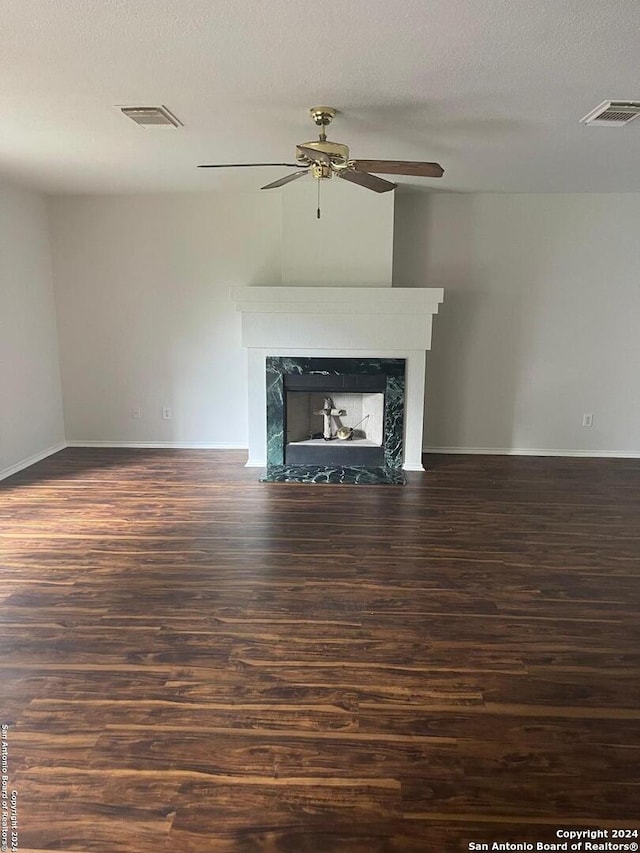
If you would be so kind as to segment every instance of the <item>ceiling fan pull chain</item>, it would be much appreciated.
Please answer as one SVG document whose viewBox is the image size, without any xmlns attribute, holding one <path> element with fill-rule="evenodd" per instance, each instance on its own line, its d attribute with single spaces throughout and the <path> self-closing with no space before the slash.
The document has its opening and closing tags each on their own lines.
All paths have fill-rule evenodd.
<svg viewBox="0 0 640 853">
<path fill-rule="evenodd" d="M 318 177 L 317 180 L 317 217 L 318 221 L 321 217 L 320 202 L 320 177 Z"/>
</svg>

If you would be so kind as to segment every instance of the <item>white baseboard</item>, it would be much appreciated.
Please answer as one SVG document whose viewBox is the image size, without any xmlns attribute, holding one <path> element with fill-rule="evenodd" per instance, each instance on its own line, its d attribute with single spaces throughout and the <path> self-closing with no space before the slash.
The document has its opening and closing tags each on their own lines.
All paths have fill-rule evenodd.
<svg viewBox="0 0 640 853">
<path fill-rule="evenodd" d="M 70 447 L 101 448 L 176 449 L 228 450 L 247 450 L 246 445 L 242 445 L 219 443 L 177 442 L 150 442 L 128 441 L 106 441 L 84 440 L 70 440 L 65 444 Z"/>
<path fill-rule="evenodd" d="M 60 442 L 42 451 L 11 466 L 0 471 L 0 480 L 7 478 L 53 454 L 58 452 L 66 447 L 66 442 Z"/>
<path fill-rule="evenodd" d="M 401 468 L 405 471 L 411 471 L 424 472 L 425 470 L 424 466 L 420 464 L 409 463 L 405 463 Z"/>
<path fill-rule="evenodd" d="M 219 443 L 169 442 L 126 442 L 70 440 L 66 442 L 60 442 L 38 453 L 0 471 L 0 481 L 18 472 L 67 447 L 124 448 L 233 450 L 247 450 L 247 446 Z M 601 458 L 640 458 L 640 451 L 603 451 L 564 449 L 498 448 L 492 447 L 424 447 L 423 453 L 446 454 L 466 454 L 487 455 Z M 244 465 L 250 468 L 266 468 L 266 460 L 250 459 Z M 403 465 L 405 471 L 425 471 L 424 467 L 415 465 Z"/>
<path fill-rule="evenodd" d="M 640 458 L 640 451 L 614 451 L 592 450 L 558 449 L 505 448 L 485 447 L 424 447 L 422 453 L 447 454 L 467 454 L 490 455 L 525 456 L 581 457 L 586 458 Z"/>
</svg>

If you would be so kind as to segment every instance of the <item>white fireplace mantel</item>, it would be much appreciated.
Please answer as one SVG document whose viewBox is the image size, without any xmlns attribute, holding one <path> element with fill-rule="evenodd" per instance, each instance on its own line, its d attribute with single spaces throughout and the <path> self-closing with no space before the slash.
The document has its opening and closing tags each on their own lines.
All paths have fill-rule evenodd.
<svg viewBox="0 0 640 853">
<path fill-rule="evenodd" d="M 283 287 L 240 286 L 231 289 L 231 296 L 241 314 L 242 342 L 249 352 L 249 458 L 247 466 L 264 467 L 266 463 L 266 419 L 265 360 L 268 355 L 280 356 L 389 357 L 406 359 L 404 470 L 422 470 L 422 443 L 425 373 L 425 354 L 431 347 L 432 319 L 444 297 L 443 288 L 346 287 Z"/>
</svg>

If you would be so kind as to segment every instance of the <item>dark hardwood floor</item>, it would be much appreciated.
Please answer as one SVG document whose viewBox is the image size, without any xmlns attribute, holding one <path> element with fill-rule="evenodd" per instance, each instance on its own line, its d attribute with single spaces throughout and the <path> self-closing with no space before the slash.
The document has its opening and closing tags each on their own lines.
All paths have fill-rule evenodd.
<svg viewBox="0 0 640 853">
<path fill-rule="evenodd" d="M 429 474 L 410 474 L 407 487 L 262 485 L 236 452 L 68 449 L 0 483 L 0 718 L 7 725 L 9 790 L 18 791 L 19 852 L 31 851 L 309 853 L 404 851 L 447 853 L 475 849 L 470 842 L 560 842 L 556 830 L 638 828 L 640 824 L 640 461 L 431 456 Z"/>
</svg>

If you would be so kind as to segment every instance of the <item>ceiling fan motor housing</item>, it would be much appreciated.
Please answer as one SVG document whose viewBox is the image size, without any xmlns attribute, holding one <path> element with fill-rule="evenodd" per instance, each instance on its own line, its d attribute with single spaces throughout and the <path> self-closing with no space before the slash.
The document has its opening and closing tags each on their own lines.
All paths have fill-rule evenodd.
<svg viewBox="0 0 640 853">
<path fill-rule="evenodd" d="M 347 145 L 329 141 L 319 141 L 314 141 L 302 143 L 302 147 L 322 152 L 330 156 L 332 163 L 337 166 L 341 166 L 346 165 L 349 158 L 349 149 Z M 305 154 L 300 151 L 300 147 L 296 147 L 296 160 L 300 163 L 306 166 L 313 162 Z"/>
</svg>

